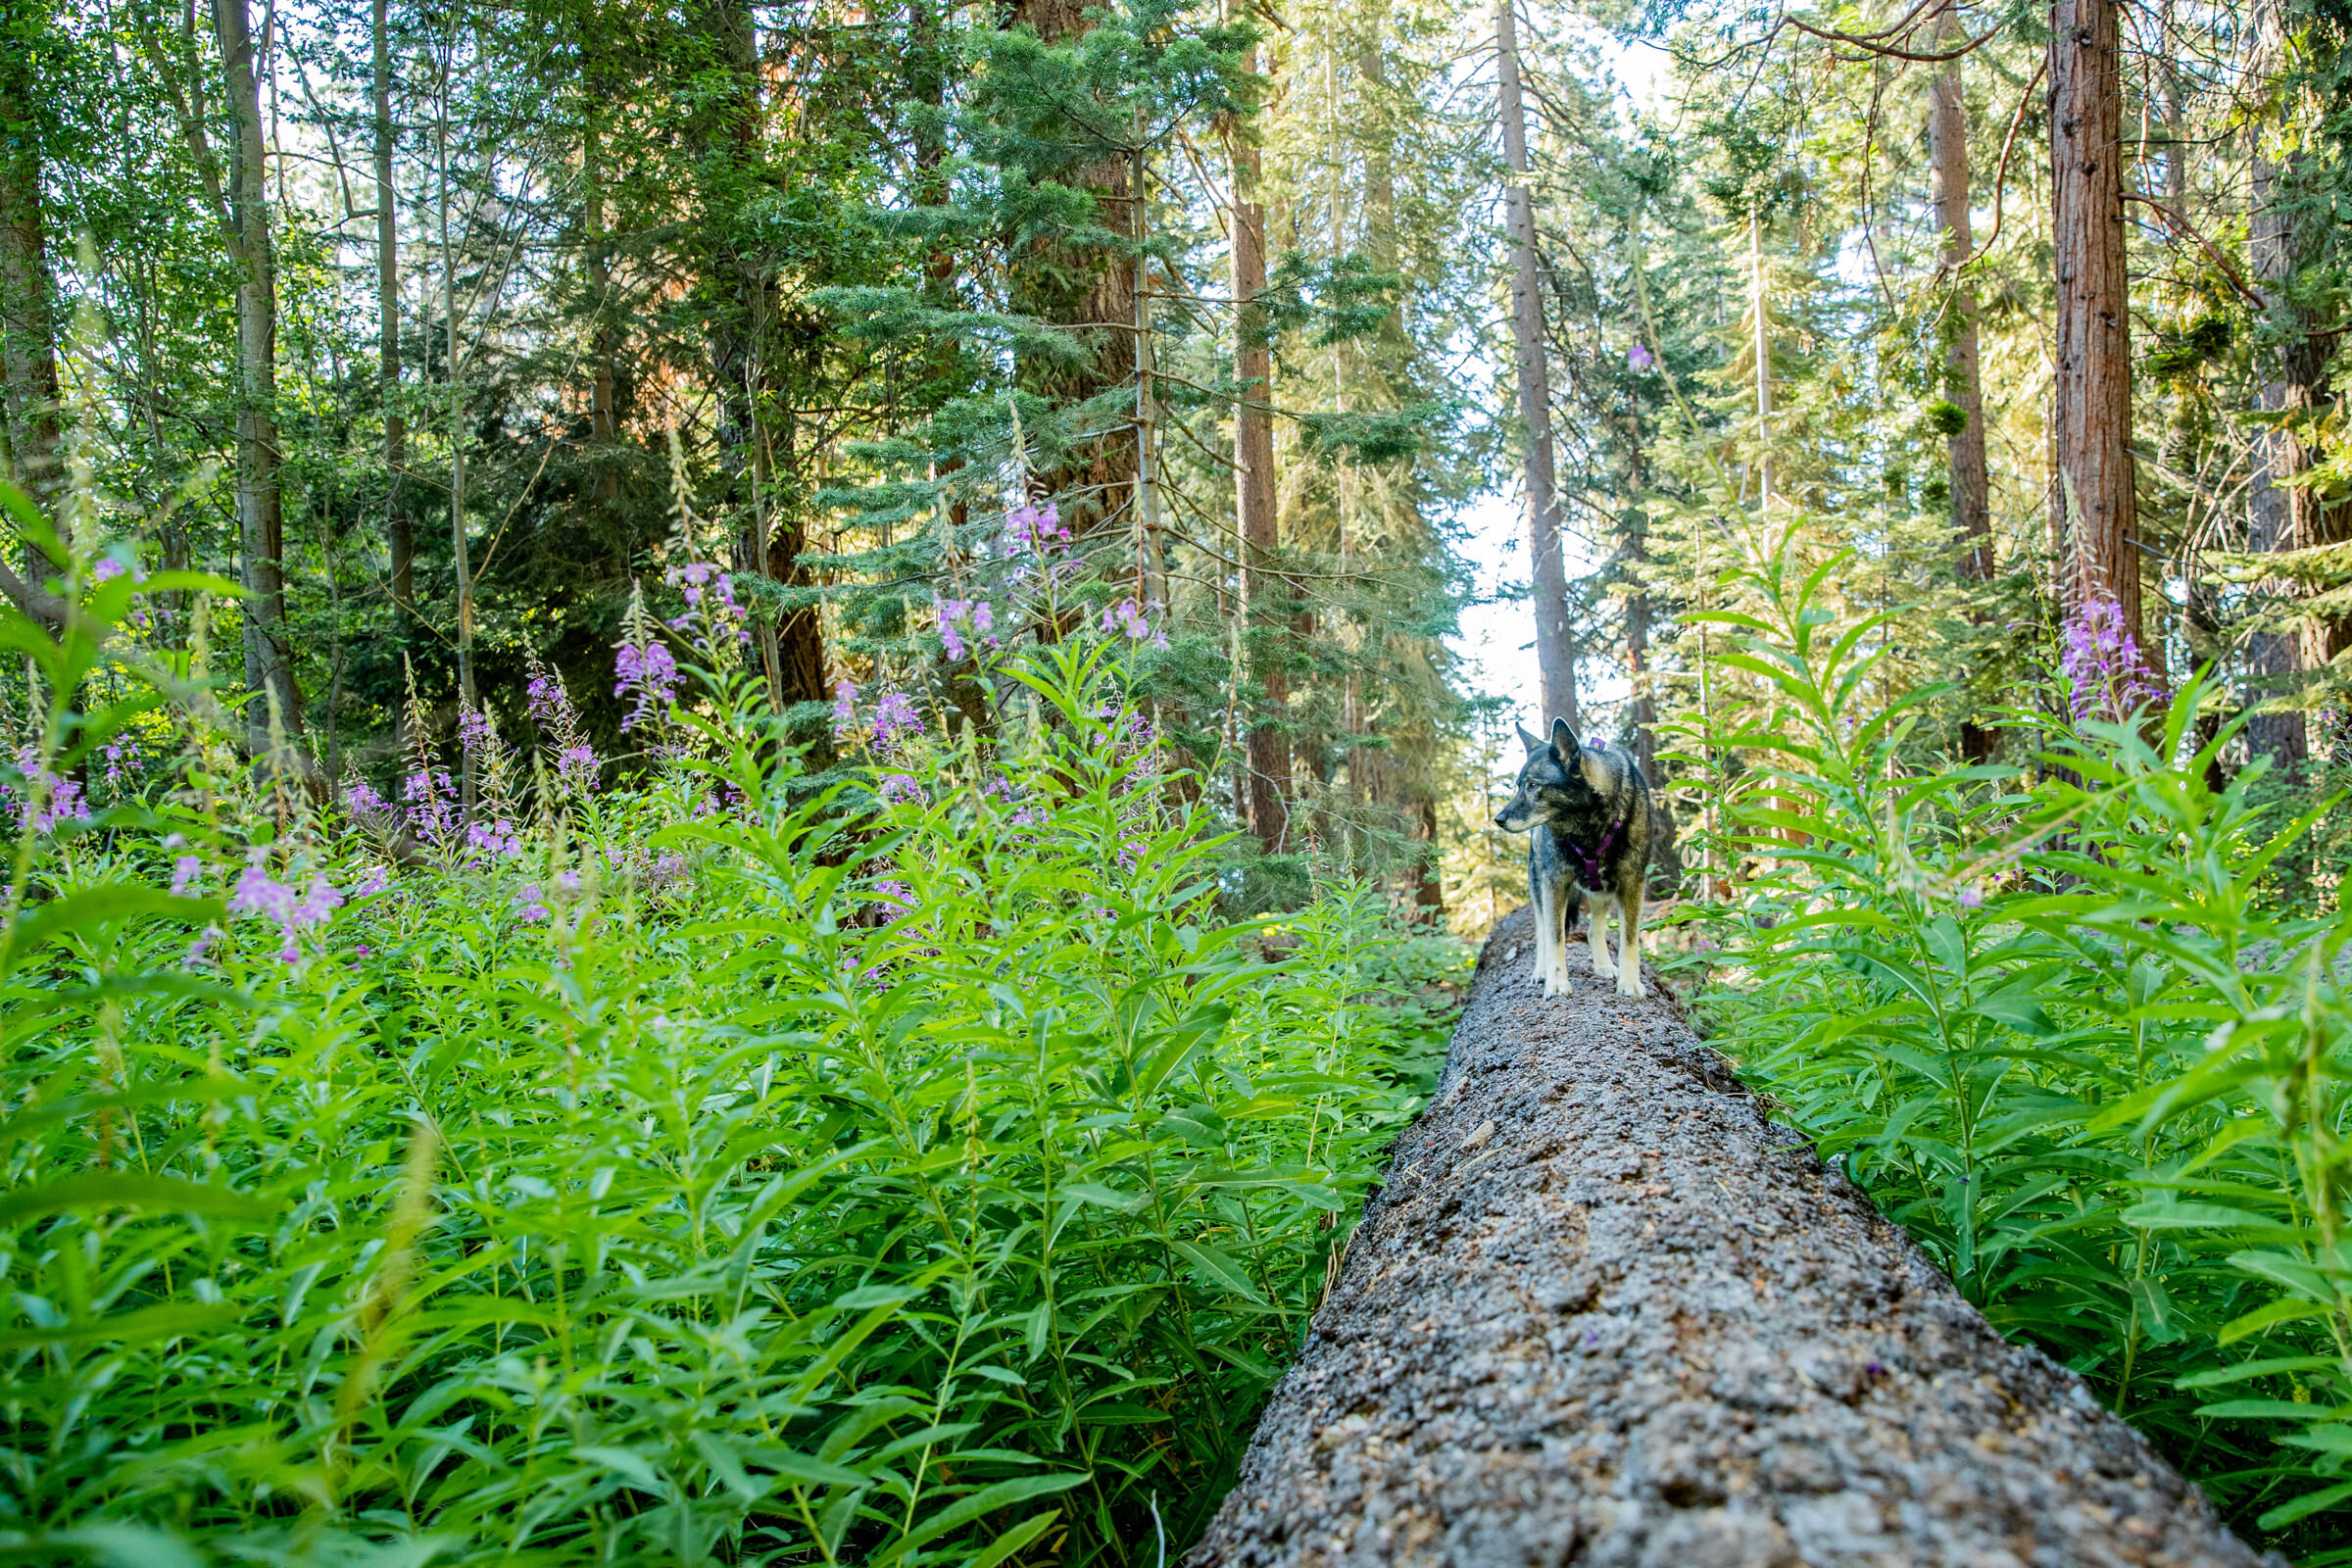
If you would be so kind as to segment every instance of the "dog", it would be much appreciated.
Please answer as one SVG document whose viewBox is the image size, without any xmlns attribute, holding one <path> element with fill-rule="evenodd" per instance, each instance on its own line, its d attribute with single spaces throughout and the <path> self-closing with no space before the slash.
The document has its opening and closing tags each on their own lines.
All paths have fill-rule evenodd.
<svg viewBox="0 0 2352 1568">
<path fill-rule="evenodd" d="M 1528 875 L 1538 933 L 1536 978 L 1548 998 L 1568 995 L 1567 939 L 1580 903 L 1589 906 L 1589 936 L 1594 972 L 1604 976 L 1610 971 L 1605 923 L 1612 908 L 1618 913 L 1617 990 L 1621 996 L 1645 996 L 1641 973 L 1640 935 L 1644 883 L 1656 825 L 1649 786 L 1633 755 L 1606 743 L 1580 744 L 1564 719 L 1554 719 L 1548 740 L 1518 728 L 1528 754 L 1512 797 L 1494 820 L 1503 831 L 1532 833 Z"/>
</svg>

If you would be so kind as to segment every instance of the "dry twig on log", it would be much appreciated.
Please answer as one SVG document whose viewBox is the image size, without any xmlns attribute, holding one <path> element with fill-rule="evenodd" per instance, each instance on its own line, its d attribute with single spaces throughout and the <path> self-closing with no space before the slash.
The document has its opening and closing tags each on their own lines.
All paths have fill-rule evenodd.
<svg viewBox="0 0 2352 1568">
<path fill-rule="evenodd" d="M 1771 1125 L 1663 995 L 1633 1002 L 1580 973 L 1576 996 L 1547 1004 L 1530 981 L 1533 933 L 1523 910 L 1491 939 L 1434 1107 L 1404 1136 L 1298 1363 L 1278 1389 L 1226 1500 L 1189 1568 L 1389 1564 L 1714 1568 L 1812 1565 L 2250 1568 L 2264 1560 L 2221 1526 L 2204 1499 L 2068 1370 L 2000 1337 L 1905 1238 L 1792 1132 Z"/>
</svg>

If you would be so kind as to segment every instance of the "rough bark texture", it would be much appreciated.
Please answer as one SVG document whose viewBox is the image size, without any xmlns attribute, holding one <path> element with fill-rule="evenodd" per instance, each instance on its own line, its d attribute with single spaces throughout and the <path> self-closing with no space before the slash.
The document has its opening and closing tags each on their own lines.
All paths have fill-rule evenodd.
<svg viewBox="0 0 2352 1568">
<path fill-rule="evenodd" d="M 1530 982 L 1533 932 L 1525 910 L 1504 919 L 1489 944 L 1433 1109 L 1399 1141 L 1386 1187 L 1372 1201 L 1298 1363 L 1278 1388 L 1230 1494 L 1189 1565 L 2248 1565 L 2260 1562 L 2137 1434 L 2103 1411 L 2081 1381 L 2034 1350 L 2006 1344 L 1901 1235 L 1789 1131 L 1771 1125 L 1664 996 L 1626 1000 L 1579 966 L 1574 996 L 1546 1004 Z"/>
<path fill-rule="evenodd" d="M 2291 550 L 2302 544 L 2297 491 L 2280 485 L 2309 467 L 2310 453 L 2291 431 L 2280 428 L 2260 433 L 2250 488 L 2250 546 L 2256 553 Z M 2294 229 L 2278 199 L 2278 167 L 2258 150 L 2252 164 L 2253 210 L 2250 215 L 2250 249 L 2254 272 L 2274 302 L 2271 313 L 2278 325 L 2292 334 L 2297 313 L 2282 298 L 2294 269 Z M 2279 631 L 2257 631 L 2249 636 L 2244 662 L 2257 699 L 2278 696 L 2291 682 L 2300 652 L 2296 635 Z M 2249 749 L 2287 768 L 2301 763 L 2309 754 L 2304 719 L 2299 712 L 2257 714 L 2248 726 Z M 2296 370 L 2307 368 L 2290 336 L 2274 369 L 2258 394 L 2258 407 L 2272 415 L 2310 405 L 2309 387 L 2297 384 Z M 2266 591 L 2282 596 L 2292 591 L 2289 584 L 2279 581 L 2265 584 Z"/>
<path fill-rule="evenodd" d="M 1269 408 L 1271 364 L 1264 312 L 1257 302 L 1266 287 L 1265 210 L 1258 196 L 1260 154 L 1238 128 L 1229 143 L 1233 181 L 1231 263 L 1235 306 L 1236 374 L 1243 395 L 1235 410 L 1237 508 L 1245 567 L 1243 598 L 1252 640 L 1250 666 L 1263 701 L 1245 740 L 1249 784 L 1246 807 L 1250 828 L 1267 854 L 1287 848 L 1291 759 L 1280 715 L 1288 701 L 1287 675 L 1282 657 L 1288 623 L 1288 589 L 1272 559 L 1279 539 L 1274 446 Z M 1250 50 L 1247 70 L 1257 71 L 1257 50 Z"/>
<path fill-rule="evenodd" d="M 63 527 L 63 512 L 54 505 L 65 479 L 52 280 L 48 267 L 41 186 L 42 163 L 34 122 L 30 60 L 0 62 L 0 369 L 4 369 L 4 400 L 0 400 L 0 434 L 5 434 L 7 464 L 0 467 Z M 34 581 L 45 575 L 44 563 L 34 570 Z"/>
<path fill-rule="evenodd" d="M 1529 166 L 1516 51 L 1512 0 L 1499 0 L 1497 11 L 1499 108 L 1506 157 L 1519 181 L 1504 189 L 1513 259 L 1513 318 L 1519 410 L 1522 421 L 1536 635 L 1543 710 L 1536 727 L 1543 730 L 1553 717 L 1565 718 L 1575 731 L 1581 728 L 1555 477 L 1544 322 L 1535 238 L 1532 193 L 1525 180 Z"/>
<path fill-rule="evenodd" d="M 1961 544 L 1960 566 L 1964 575 L 1983 582 L 1993 575 L 1986 449 L 1983 414 L 1978 334 L 1979 302 L 1973 289 L 1958 273 L 1973 252 L 1970 213 L 1971 170 L 1967 114 L 1960 60 L 1946 62 L 1930 83 L 1931 223 L 1942 234 L 1941 264 L 1952 270 L 1954 285 L 1947 330 L 1945 376 L 1947 397 L 1967 416 L 1964 426 L 1949 438 L 1948 450 L 1953 526 Z M 1936 34 L 1943 49 L 1956 48 L 1966 37 L 1956 7 L 1947 4 L 1940 13 Z"/>
<path fill-rule="evenodd" d="M 1011 283 L 1014 307 L 1049 320 L 1100 333 L 1090 362 L 1076 367 L 1038 365 L 1024 367 L 1024 386 L 1065 409 L 1132 384 L 1138 366 L 1134 335 L 1123 327 L 1135 320 L 1134 273 L 1126 259 L 1103 249 L 1066 245 L 1052 239 L 1034 242 L 1013 263 Z M 1136 473 L 1135 429 L 1123 420 L 1090 439 L 1076 441 L 1052 466 L 1031 474 L 1032 493 L 1058 497 L 1059 517 L 1082 546 L 1125 505 Z M 1090 192 L 1097 199 L 1096 221 L 1116 236 L 1133 237 L 1135 216 L 1129 158 L 1113 152 L 1056 174 L 1061 183 Z M 1008 26 L 1029 25 L 1048 44 L 1078 38 L 1094 26 L 1086 13 L 1093 0 L 1014 0 L 1004 18 Z"/>
<path fill-rule="evenodd" d="M 2064 540 L 2062 598 L 2070 610 L 2092 600 L 2112 600 L 2121 610 L 2124 626 L 2137 637 L 2142 616 L 2131 433 L 2130 341 L 2123 199 L 2122 82 L 2116 0 L 2057 0 L 2052 12 L 2050 129 L 2057 330 L 2053 401 L 2052 537 Z"/>
<path fill-rule="evenodd" d="M 247 0 L 215 0 L 214 14 L 225 77 L 227 104 L 236 124 L 231 199 L 233 230 L 232 258 L 238 267 L 237 333 L 240 379 L 236 426 L 237 465 L 236 497 L 243 583 L 245 673 L 252 699 L 245 709 L 250 753 L 257 758 L 270 751 L 272 698 L 282 735 L 291 743 L 303 734 L 303 708 L 288 636 L 284 580 L 279 441 L 274 419 L 275 268 L 267 180 L 267 146 Z"/>
<path fill-rule="evenodd" d="M 379 313 L 379 385 L 384 407 L 383 460 L 386 471 L 386 535 L 389 560 L 389 589 L 396 608 L 395 624 L 407 629 L 402 619 L 414 607 L 414 526 L 400 491 L 405 465 L 405 418 L 399 403 L 401 372 L 399 250 L 394 164 L 396 133 L 391 112 L 391 65 L 388 32 L 388 0 L 374 0 L 371 8 L 373 166 L 376 190 L 378 309 Z"/>
<path fill-rule="evenodd" d="M 2298 277 L 2316 247 L 2312 221 L 2296 212 L 2293 157 L 2281 163 L 2256 130 L 2251 167 L 2250 257 L 2259 285 L 2268 302 L 2268 325 L 2277 347 L 2257 402 L 2261 410 L 2288 420 L 2261 434 L 2251 483 L 2250 545 L 2255 552 L 2293 551 L 2341 538 L 2341 507 L 2328 507 L 2313 489 L 2287 483 L 2311 469 L 2318 456 L 2305 438 L 2328 400 L 2335 336 L 2319 334 L 2312 313 L 2294 300 Z M 2344 645 L 2341 623 L 2313 622 L 2296 631 L 2260 631 L 2249 636 L 2245 663 L 2257 697 L 2276 697 L 2293 685 L 2295 671 L 2324 668 Z M 2306 760 L 2309 749 L 2304 716 L 2296 711 L 2257 715 L 2248 726 L 2249 748 L 2286 768 Z M 2264 54 L 2277 61 L 2287 49 L 2278 3 L 2262 5 L 2255 21 Z M 2264 590 L 2282 598 L 2296 591 L 2291 583 L 2274 580 Z"/>
</svg>

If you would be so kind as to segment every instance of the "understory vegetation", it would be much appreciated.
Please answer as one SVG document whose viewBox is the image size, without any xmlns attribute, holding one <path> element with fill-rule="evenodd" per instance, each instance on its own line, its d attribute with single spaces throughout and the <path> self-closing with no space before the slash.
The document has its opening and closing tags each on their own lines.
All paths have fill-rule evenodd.
<svg viewBox="0 0 2352 1568">
<path fill-rule="evenodd" d="M 0 610 L 0 639 L 30 659 L 44 709 L 19 776 L 4 970 L 9 1052 L 0 1073 L 0 1268 L 10 1302 L 0 1529 L 12 1556 L 114 1562 L 1147 1562 L 1190 1541 L 1335 1268 L 1377 1154 L 1415 1109 L 1442 1044 L 1458 943 L 1397 926 L 1374 889 L 1329 879 L 1280 923 L 1221 915 L 1217 847 L 1125 678 L 1132 640 L 1084 635 L 987 662 L 997 726 L 947 734 L 900 693 L 844 709 L 838 741 L 869 763 L 812 790 L 736 656 L 742 623 L 711 594 L 690 664 L 644 721 L 661 763 L 626 790 L 564 763 L 567 698 L 549 680 L 542 741 L 526 756 L 478 725 L 465 739 L 483 790 L 469 820 L 449 798 L 444 760 L 418 739 L 397 809 L 363 785 L 325 802 L 297 774 L 248 769 L 202 721 L 202 653 L 130 681 L 101 640 L 141 604 L 223 584 L 95 569 L 74 568 L 86 605 L 60 640 Z M 152 760 L 97 804 L 75 782 L 136 738 Z M 71 698 L 109 685 L 121 699 L 84 715 Z"/>
<path fill-rule="evenodd" d="M 2352 1032 L 2352 917 L 2310 896 L 2313 843 L 2339 797 L 2280 800 L 2259 763 L 2226 776 L 2215 764 L 2238 725 L 2197 726 L 2217 696 L 2203 677 L 2165 700 L 2150 689 L 2132 640 L 2092 615 L 2073 622 L 2030 701 L 2003 718 L 2034 742 L 2032 765 L 1944 765 L 1916 743 L 1933 689 L 1883 698 L 1875 674 L 1896 617 L 1844 612 L 1838 589 L 1852 559 L 1807 560 L 1792 532 L 1749 537 L 1723 586 L 1747 608 L 1711 614 L 1735 641 L 1723 657 L 1770 694 L 1723 729 L 1685 737 L 1691 756 L 1727 768 L 1716 853 L 1741 876 L 1696 911 L 1695 966 L 1720 1049 L 1918 1242 L 2003 1332 L 2037 1344 L 2086 1376 L 2110 1406 L 2151 1436 L 2248 1537 L 2286 1546 L 2306 1566 L 2352 1562 L 2342 1532 L 2352 1495 L 2352 1093 L 2344 1065 Z"/>
</svg>

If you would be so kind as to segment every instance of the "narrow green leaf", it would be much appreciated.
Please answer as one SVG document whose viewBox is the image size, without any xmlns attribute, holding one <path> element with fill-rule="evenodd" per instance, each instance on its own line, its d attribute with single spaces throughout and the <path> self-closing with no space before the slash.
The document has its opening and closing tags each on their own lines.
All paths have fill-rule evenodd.
<svg viewBox="0 0 2352 1568">
<path fill-rule="evenodd" d="M 267 1219 L 278 1213 L 282 1205 L 228 1189 L 167 1176 L 118 1171 L 84 1171 L 32 1188 L 0 1195 L 0 1225 L 59 1211 L 147 1208 L 244 1219 Z"/>
</svg>

